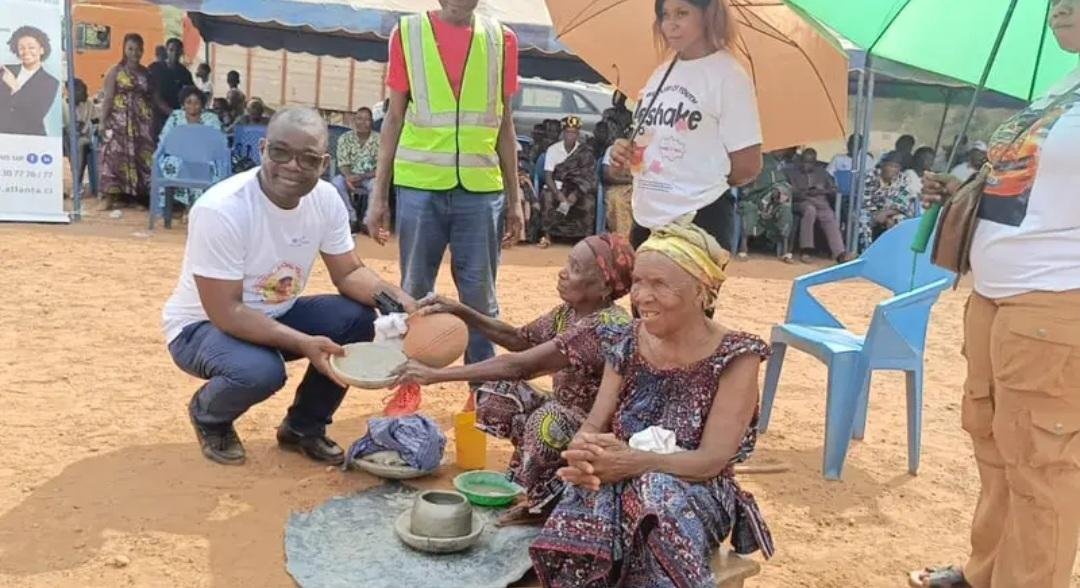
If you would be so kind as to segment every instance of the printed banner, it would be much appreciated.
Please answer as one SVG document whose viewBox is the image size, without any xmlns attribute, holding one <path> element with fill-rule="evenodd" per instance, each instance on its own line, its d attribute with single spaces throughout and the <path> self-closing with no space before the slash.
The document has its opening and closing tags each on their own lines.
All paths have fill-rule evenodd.
<svg viewBox="0 0 1080 588">
<path fill-rule="evenodd" d="M 63 38 L 64 4 L 62 0 L 0 0 L 0 220 L 40 222 L 69 222 L 63 210 L 63 186 L 64 172 L 62 115 L 63 101 L 62 82 L 66 77 L 63 67 Z"/>
</svg>

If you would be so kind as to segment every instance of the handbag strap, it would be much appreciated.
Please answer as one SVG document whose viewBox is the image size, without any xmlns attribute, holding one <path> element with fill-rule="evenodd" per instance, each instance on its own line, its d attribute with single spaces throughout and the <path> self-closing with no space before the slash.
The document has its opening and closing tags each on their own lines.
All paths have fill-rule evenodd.
<svg viewBox="0 0 1080 588">
<path fill-rule="evenodd" d="M 656 90 L 651 98 L 647 107 L 642 113 L 641 118 L 634 127 L 632 132 L 629 137 L 632 141 L 637 136 L 649 112 L 654 107 L 657 100 L 678 60 L 678 56 L 675 56 L 665 71 Z"/>
</svg>

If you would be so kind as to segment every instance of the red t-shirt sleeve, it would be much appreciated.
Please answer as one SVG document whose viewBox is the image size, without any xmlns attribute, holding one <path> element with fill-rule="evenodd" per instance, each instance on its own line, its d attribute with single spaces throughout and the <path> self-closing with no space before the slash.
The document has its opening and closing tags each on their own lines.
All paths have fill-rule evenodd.
<svg viewBox="0 0 1080 588">
<path fill-rule="evenodd" d="M 516 34 L 509 28 L 503 25 L 504 33 L 504 95 L 507 99 L 511 97 L 518 91 L 519 85 L 519 45 Z"/>
<path fill-rule="evenodd" d="M 388 67 L 386 77 L 386 85 L 390 90 L 404 93 L 408 93 L 410 89 L 410 85 L 399 28 L 396 27 L 393 32 L 389 41 L 389 48 Z"/>
<path fill-rule="evenodd" d="M 388 67 L 386 77 L 386 86 L 393 91 L 408 93 L 410 86 L 402 42 L 399 29 L 395 28 L 389 41 L 389 50 Z M 516 34 L 510 29 L 504 26 L 504 94 L 507 99 L 511 97 L 519 90 L 519 46 Z"/>
</svg>

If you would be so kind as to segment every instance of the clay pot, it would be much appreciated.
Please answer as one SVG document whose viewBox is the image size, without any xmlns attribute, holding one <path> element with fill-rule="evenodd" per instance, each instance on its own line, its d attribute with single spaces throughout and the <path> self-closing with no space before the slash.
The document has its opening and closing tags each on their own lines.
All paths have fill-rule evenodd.
<svg viewBox="0 0 1080 588">
<path fill-rule="evenodd" d="M 465 496 L 457 492 L 434 490 L 422 492 L 415 500 L 411 513 L 410 530 L 413 535 L 432 538 L 454 538 L 468 536 L 472 531 L 472 508 Z"/>
</svg>

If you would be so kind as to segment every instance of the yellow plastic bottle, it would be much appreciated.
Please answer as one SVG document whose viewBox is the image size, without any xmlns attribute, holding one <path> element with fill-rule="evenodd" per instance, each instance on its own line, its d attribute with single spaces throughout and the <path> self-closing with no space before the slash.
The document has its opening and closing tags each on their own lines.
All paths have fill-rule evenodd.
<svg viewBox="0 0 1080 588">
<path fill-rule="evenodd" d="M 462 470 L 473 470 L 486 469 L 486 435 L 475 427 L 476 421 L 476 411 L 467 411 L 456 414 L 454 418 L 456 457 L 456 465 Z"/>
</svg>

